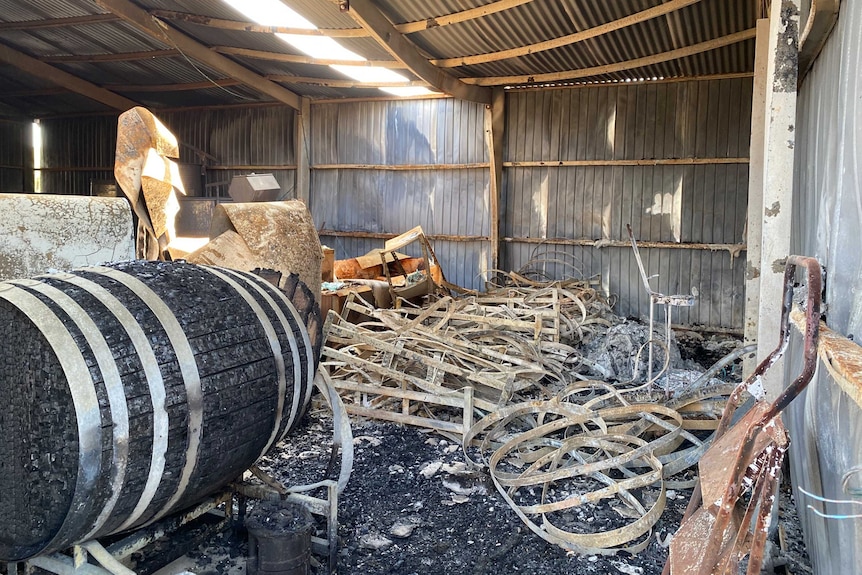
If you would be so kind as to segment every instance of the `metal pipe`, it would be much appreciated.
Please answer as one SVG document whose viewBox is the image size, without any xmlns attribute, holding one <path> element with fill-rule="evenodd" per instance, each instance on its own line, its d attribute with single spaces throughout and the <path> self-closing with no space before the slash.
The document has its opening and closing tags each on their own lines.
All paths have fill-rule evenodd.
<svg viewBox="0 0 862 575">
<path fill-rule="evenodd" d="M 104 548 L 101 544 L 94 540 L 92 540 L 79 545 L 82 547 L 105 568 L 115 575 L 136 575 L 134 571 L 128 568 L 120 562 Z"/>
<path fill-rule="evenodd" d="M 50 555 L 40 556 L 31 559 L 27 562 L 31 565 L 58 575 L 112 575 L 110 572 L 100 567 L 86 563 L 77 567 L 71 558 L 56 553 Z"/>
</svg>

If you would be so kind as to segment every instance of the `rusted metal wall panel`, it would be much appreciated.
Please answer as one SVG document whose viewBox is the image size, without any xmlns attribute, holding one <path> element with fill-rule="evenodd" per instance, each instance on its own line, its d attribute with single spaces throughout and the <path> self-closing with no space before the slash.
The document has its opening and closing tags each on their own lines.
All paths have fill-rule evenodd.
<svg viewBox="0 0 862 575">
<path fill-rule="evenodd" d="M 840 16 L 824 49 L 800 88 L 798 104 L 792 240 L 792 250 L 796 253 L 817 257 L 827 269 L 825 301 L 827 323 L 835 331 L 858 341 L 862 328 L 862 252 L 859 247 L 862 216 L 862 105 L 858 95 L 862 92 L 862 3 L 842 2 Z M 862 475 L 858 471 L 862 461 L 862 409 L 844 389 L 838 386 L 822 365 L 806 394 L 793 405 L 787 417 L 793 441 L 791 445 L 791 467 L 795 485 L 826 498 L 858 501 L 862 490 Z M 819 517 L 805 507 L 810 503 L 823 512 L 839 515 L 858 515 L 858 505 L 817 503 L 796 491 L 809 554 L 815 573 L 862 573 L 862 520 L 857 518 L 827 519 Z M 861 384 L 857 372 L 851 382 L 858 388 Z M 862 351 L 857 345 L 847 342 L 858 356 Z M 801 355 L 798 345 L 791 349 Z"/>
<path fill-rule="evenodd" d="M 32 155 L 31 136 L 31 129 L 29 124 L 21 122 L 10 122 L 0 121 L 0 193 L 10 193 L 32 191 L 32 159 L 27 155 Z"/>
<path fill-rule="evenodd" d="M 489 168 L 387 170 L 379 169 L 332 168 L 333 165 L 446 165 L 488 163 L 488 153 L 484 135 L 484 109 L 481 105 L 449 99 L 321 104 L 312 107 L 311 150 L 312 167 L 311 186 L 311 211 L 318 226 L 333 230 L 398 234 L 420 224 L 428 235 L 473 236 L 488 237 L 490 219 L 487 202 L 489 179 Z M 483 286 L 479 272 L 486 267 L 488 242 L 475 240 L 468 242 L 434 241 L 434 249 L 449 280 L 466 287 L 477 288 Z M 333 240 L 337 258 L 353 257 L 382 246 L 383 240 L 363 240 L 340 237 Z M 314 168 L 329 164 L 329 169 Z"/>
<path fill-rule="evenodd" d="M 599 241 L 628 239 L 625 224 L 630 223 L 638 240 L 659 242 L 741 244 L 746 212 L 751 78 L 718 80 L 608 85 L 509 93 L 507 111 L 507 169 L 504 177 L 502 235 L 513 239 L 503 251 L 503 268 L 518 269 L 525 264 L 534 245 L 517 246 L 519 237 Z M 648 275 L 659 274 L 652 287 L 664 293 L 690 293 L 692 286 L 700 292 L 697 306 L 674 311 L 674 322 L 740 329 L 742 325 L 744 257 L 731 258 L 728 251 L 644 248 L 641 252 Z M 648 301 L 630 247 L 554 247 L 582 261 L 589 275 L 601 274 L 605 291 L 618 297 L 617 312 L 630 317 L 648 315 Z M 608 162 L 612 165 L 545 166 L 517 166 L 517 162 Z M 699 161 L 736 159 L 727 163 L 650 165 L 651 160 L 695 159 Z M 644 165 L 614 165 L 613 161 L 643 161 Z"/>
</svg>

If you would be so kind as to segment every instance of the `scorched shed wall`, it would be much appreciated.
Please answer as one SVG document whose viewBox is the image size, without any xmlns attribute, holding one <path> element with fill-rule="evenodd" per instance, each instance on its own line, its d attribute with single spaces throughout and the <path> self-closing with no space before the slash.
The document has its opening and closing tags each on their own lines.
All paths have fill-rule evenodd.
<svg viewBox="0 0 862 575">
<path fill-rule="evenodd" d="M 600 85 L 536 91 L 517 91 L 507 94 L 506 155 L 500 233 L 505 238 L 501 254 L 503 269 L 532 269 L 555 278 L 567 273 L 600 278 L 605 292 L 619 297 L 616 312 L 625 316 L 648 316 L 648 301 L 630 246 L 601 244 L 603 240 L 628 242 L 626 223 L 631 224 L 638 241 L 663 242 L 666 246 L 640 250 L 648 275 L 658 274 L 652 288 L 667 294 L 689 293 L 693 286 L 700 292 L 695 307 L 674 311 L 673 322 L 739 329 L 743 323 L 745 251 L 731 255 L 730 250 L 685 248 L 685 243 L 730 244 L 741 248 L 746 217 L 752 78 Z M 537 265 L 530 260 L 560 259 L 568 263 Z"/>
<path fill-rule="evenodd" d="M 189 195 L 229 198 L 227 189 L 233 175 L 255 173 L 272 173 L 280 185 L 285 199 L 294 198 L 295 160 L 293 139 L 295 112 L 286 106 L 265 107 L 212 109 L 168 112 L 152 111 L 176 136 L 179 143 L 181 173 Z M 78 118 L 47 119 L 42 121 L 43 141 L 43 191 L 47 193 L 90 195 L 93 182 L 113 181 L 117 125 L 117 117 L 112 115 Z"/>
<path fill-rule="evenodd" d="M 228 186 L 233 176 L 253 173 L 272 173 L 281 187 L 283 199 L 295 198 L 294 110 L 285 106 L 269 106 L 265 107 L 212 109 L 189 112 L 169 112 L 157 115 L 174 134 L 180 143 L 180 162 L 187 165 L 206 163 L 203 180 L 203 196 L 228 198 Z M 200 153 L 205 152 L 210 158 Z"/>
<path fill-rule="evenodd" d="M 429 236 L 450 236 L 431 240 L 448 280 L 468 288 L 482 288 L 482 273 L 488 260 L 490 219 L 488 204 L 489 169 L 484 127 L 484 106 L 447 98 L 403 101 L 379 101 L 313 105 L 311 128 L 311 210 L 316 224 L 323 229 L 320 240 L 334 248 L 337 258 L 354 257 L 383 246 L 384 241 L 377 234 L 400 234 L 420 224 Z M 326 230 L 341 232 L 359 232 L 357 237 L 327 235 Z"/>
<path fill-rule="evenodd" d="M 6 121 L 0 120 L 0 193 L 21 193 L 27 191 L 32 191 L 32 147 L 30 143 L 31 131 L 29 124 L 21 122 Z"/>
<path fill-rule="evenodd" d="M 113 170 L 116 144 L 117 116 L 93 116 L 81 118 L 63 118 L 42 120 L 43 157 L 41 175 L 43 193 L 55 194 L 91 195 L 93 183 L 114 181 Z"/>
</svg>

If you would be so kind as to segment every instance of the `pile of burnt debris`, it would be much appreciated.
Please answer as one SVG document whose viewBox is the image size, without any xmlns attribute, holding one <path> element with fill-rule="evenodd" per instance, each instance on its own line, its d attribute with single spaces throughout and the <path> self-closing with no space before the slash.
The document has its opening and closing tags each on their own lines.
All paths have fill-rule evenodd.
<svg viewBox="0 0 862 575">
<path fill-rule="evenodd" d="M 752 351 L 734 337 L 686 332 L 683 337 L 652 336 L 643 322 L 618 317 L 589 281 L 539 282 L 508 273 L 499 287 L 481 294 L 435 297 L 423 305 L 381 309 L 351 296 L 328 318 L 318 386 L 340 397 L 340 408 L 350 414 L 352 438 L 345 436 L 337 408 L 333 419 L 332 397 L 318 394 L 301 427 L 259 462 L 249 482 L 289 487 L 341 480 L 334 559 L 316 553 L 310 557 L 310 572 L 414 574 L 451 572 L 480 573 L 504 570 L 521 573 L 559 572 L 660 574 L 696 484 L 698 462 L 706 451 L 730 395 L 739 383 L 741 358 Z M 789 488 L 779 490 L 780 511 L 763 554 L 763 572 L 810 573 Z M 242 573 L 256 542 L 237 521 L 235 527 L 169 567 L 198 573 Z M 333 534 L 325 518 L 314 516 L 313 535 L 323 539 Z M 310 493 L 325 499 L 326 483 Z M 745 541 L 748 529 L 735 527 Z"/>
</svg>

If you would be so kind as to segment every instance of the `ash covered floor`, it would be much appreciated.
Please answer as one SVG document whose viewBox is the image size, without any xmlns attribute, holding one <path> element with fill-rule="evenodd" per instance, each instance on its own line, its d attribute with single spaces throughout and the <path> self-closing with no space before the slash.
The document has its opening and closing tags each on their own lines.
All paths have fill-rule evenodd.
<svg viewBox="0 0 862 575">
<path fill-rule="evenodd" d="M 405 426 L 362 420 L 353 422 L 355 453 L 353 475 L 339 502 L 339 535 L 338 574 L 397 575 L 455 573 L 473 574 L 498 573 L 544 574 L 549 573 L 590 573 L 640 575 L 659 575 L 666 558 L 668 537 L 676 531 L 690 495 L 690 490 L 668 491 L 666 508 L 655 527 L 645 550 L 635 555 L 621 552 L 615 556 L 575 555 L 548 543 L 530 531 L 503 500 L 486 476 L 464 475 L 461 446 L 436 434 Z M 301 428 L 261 462 L 260 467 L 287 485 L 308 483 L 321 479 L 329 462 L 332 437 L 330 417 L 320 409 L 306 416 Z M 247 536 L 239 530 L 220 534 L 158 573 L 164 575 L 186 571 L 200 575 L 239 575 L 246 574 Z M 779 524 L 784 532 L 786 551 L 779 551 L 777 531 L 772 549 L 772 565 L 766 564 L 763 573 L 811 573 L 796 513 L 788 488 L 784 486 L 781 491 Z M 605 527 L 630 522 L 625 506 L 596 506 L 589 515 L 572 512 L 569 521 L 574 528 L 581 522 L 586 530 L 600 524 Z M 321 575 L 327 572 L 325 556 L 314 555 L 309 573 Z M 325 537 L 325 525 L 318 523 L 318 534 Z M 656 496 L 657 488 L 652 494 L 644 493 L 645 500 Z"/>
<path fill-rule="evenodd" d="M 353 310 L 374 321 L 374 328 L 334 321 L 322 356 L 333 381 L 365 382 L 341 390 L 345 401 L 380 418 L 380 406 L 403 407 L 402 400 L 389 392 L 410 384 L 439 397 L 469 386 L 475 389 L 476 409 L 489 414 L 472 428 L 489 437 L 497 416 L 504 421 L 488 443 L 472 438 L 466 455 L 459 437 L 351 416 L 354 456 L 351 478 L 339 501 L 338 573 L 409 575 L 448 573 L 593 573 L 659 575 L 690 497 L 696 467 L 690 462 L 715 427 L 727 395 L 739 381 L 740 361 L 729 361 L 744 351 L 737 339 L 686 332 L 675 335 L 667 353 L 656 356 L 656 372 L 663 376 L 652 385 L 642 384 L 645 370 L 641 356 L 649 331 L 643 324 L 616 316 L 590 286 L 572 284 L 569 289 L 543 290 L 513 299 L 507 291 L 503 310 L 497 294 L 482 300 L 440 301 L 421 312 L 378 310 L 357 304 Z M 331 457 L 332 419 L 318 399 L 302 426 L 259 463 L 259 467 L 286 486 L 304 485 L 325 479 Z M 244 574 L 248 536 L 238 531 L 222 535 L 159 574 L 189 571 L 198 574 Z M 787 488 L 781 490 L 780 530 L 784 544 L 768 546 L 764 573 L 810 573 L 793 504 Z M 630 549 L 614 552 L 571 552 L 538 536 L 524 520 L 543 521 L 533 509 L 549 502 L 555 507 L 546 515 L 564 535 L 584 547 Z M 544 480 L 522 485 L 508 502 L 493 483 L 523 472 L 532 479 L 558 467 L 583 470 L 566 476 L 566 481 Z M 604 475 L 586 470 L 593 461 L 637 448 L 650 449 L 627 464 L 608 466 Z M 415 413 L 458 426 L 462 412 L 421 401 Z M 535 441 L 525 438 L 556 417 L 561 424 Z M 549 448 L 568 460 L 535 468 Z M 512 367 L 527 384 L 507 393 Z M 327 573 L 326 558 L 315 555 L 310 573 Z M 493 475 L 468 465 L 468 458 L 492 465 Z M 629 429 L 640 438 L 620 440 L 613 429 Z M 650 480 L 634 485 L 625 482 L 638 473 Z M 672 437 L 661 430 L 692 430 Z M 524 317 L 535 332 L 523 335 Z M 602 492 L 626 484 L 616 496 Z M 316 525 L 318 536 L 326 536 L 323 521 Z M 577 435 L 573 448 L 559 449 Z M 527 514 L 519 518 L 514 503 Z M 652 528 L 627 529 L 638 523 Z"/>
</svg>

